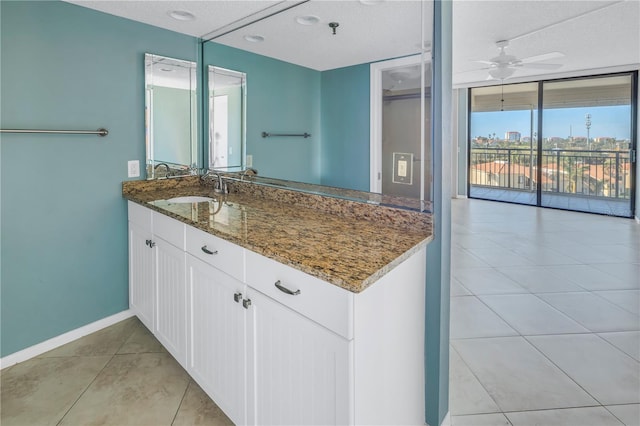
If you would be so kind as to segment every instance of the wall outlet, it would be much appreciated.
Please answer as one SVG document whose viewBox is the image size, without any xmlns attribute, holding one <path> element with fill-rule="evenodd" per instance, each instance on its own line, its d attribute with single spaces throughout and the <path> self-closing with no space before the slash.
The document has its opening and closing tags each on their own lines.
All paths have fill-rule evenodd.
<svg viewBox="0 0 640 426">
<path fill-rule="evenodd" d="M 246 155 L 246 167 L 253 167 L 253 159 L 252 155 Z"/>
<path fill-rule="evenodd" d="M 128 161 L 128 177 L 130 178 L 139 177 L 140 175 L 140 171 L 139 160 L 132 160 Z"/>
</svg>

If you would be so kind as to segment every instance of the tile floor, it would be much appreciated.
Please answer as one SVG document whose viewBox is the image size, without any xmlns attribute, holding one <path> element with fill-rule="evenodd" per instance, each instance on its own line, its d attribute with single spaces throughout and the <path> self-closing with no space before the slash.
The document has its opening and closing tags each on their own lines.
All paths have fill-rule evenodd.
<svg viewBox="0 0 640 426">
<path fill-rule="evenodd" d="M 168 353 L 138 319 L 133 317 L 22 363 L 3 369 L 0 374 L 1 397 L 0 422 L 1 426 L 68 425 L 154 425 L 207 425 L 216 426 L 233 424 Z"/>
<path fill-rule="evenodd" d="M 453 426 L 494 425 L 594 426 L 617 425 L 640 426 L 640 226 L 634 220 L 478 200 L 453 199 L 452 240 L 450 411 Z"/>
<path fill-rule="evenodd" d="M 551 425 L 573 426 L 640 425 L 640 226 L 632 220 L 476 200 L 453 200 L 452 243 L 450 405 L 452 426 L 495 425 Z M 30 360 L 2 370 L 0 416 L 1 425 L 227 425 L 232 424 L 138 320 L 134 317 Z"/>
</svg>

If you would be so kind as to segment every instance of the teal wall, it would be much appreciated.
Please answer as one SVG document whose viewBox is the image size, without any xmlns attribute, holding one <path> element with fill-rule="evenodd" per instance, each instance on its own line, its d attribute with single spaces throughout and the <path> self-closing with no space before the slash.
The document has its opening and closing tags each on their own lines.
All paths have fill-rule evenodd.
<svg viewBox="0 0 640 426">
<path fill-rule="evenodd" d="M 153 86 L 153 128 L 154 156 L 155 162 L 168 162 L 176 164 L 191 165 L 191 144 L 192 130 L 191 109 L 192 99 L 195 99 L 195 93 L 190 90 L 158 86 Z"/>
<path fill-rule="evenodd" d="M 13 2 L 1 1 L 1 124 L 2 128 L 109 129 L 108 137 L 73 135 L 1 135 L 1 156 L 1 289 L 1 357 L 126 309 L 128 304 L 127 224 L 126 203 L 121 196 L 121 182 L 127 179 L 127 160 L 138 159 L 144 165 L 144 52 L 191 60 L 197 59 L 197 39 L 61 2 Z"/>
<path fill-rule="evenodd" d="M 320 146 L 321 136 L 320 113 L 320 73 L 314 70 L 211 42 L 204 44 L 203 63 L 246 73 L 247 77 L 247 132 L 246 136 L 247 154 L 253 155 L 253 166 L 258 170 L 260 175 L 313 183 L 320 183 Z M 262 131 L 273 133 L 309 133 L 313 136 L 306 139 L 299 137 L 261 138 Z"/>
<path fill-rule="evenodd" d="M 359 65 L 322 72 L 321 77 L 321 113 L 322 121 L 321 170 L 321 185 L 342 187 L 359 190 L 369 191 L 370 179 L 370 105 L 370 67 L 368 63 Z"/>
<path fill-rule="evenodd" d="M 452 192 L 451 173 L 452 145 L 453 147 L 451 114 L 452 108 L 452 0 L 435 0 L 433 6 L 432 73 L 432 93 L 431 132 L 433 163 L 433 239 L 427 247 L 426 266 L 426 281 L 425 358 L 425 366 L 426 424 L 431 425 L 440 425 L 449 410 L 449 346 L 451 258 L 451 196 Z"/>
</svg>

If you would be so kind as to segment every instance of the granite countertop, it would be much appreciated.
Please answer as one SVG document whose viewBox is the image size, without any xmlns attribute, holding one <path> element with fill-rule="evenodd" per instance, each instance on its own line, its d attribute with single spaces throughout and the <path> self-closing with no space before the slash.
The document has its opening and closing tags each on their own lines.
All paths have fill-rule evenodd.
<svg viewBox="0 0 640 426">
<path fill-rule="evenodd" d="M 269 194 L 256 194 L 252 184 L 234 185 L 230 194 L 215 194 L 211 185 L 200 183 L 198 179 L 185 178 L 157 181 L 132 181 L 123 183 L 123 196 L 127 199 L 147 207 L 272 259 L 355 293 L 362 291 L 418 250 L 432 239 L 430 214 L 364 204 L 317 196 L 310 202 L 307 195 L 285 190 L 269 189 Z M 215 201 L 195 203 L 169 203 L 167 199 L 187 195 L 211 196 Z M 292 204 L 291 197 L 301 202 Z"/>
</svg>

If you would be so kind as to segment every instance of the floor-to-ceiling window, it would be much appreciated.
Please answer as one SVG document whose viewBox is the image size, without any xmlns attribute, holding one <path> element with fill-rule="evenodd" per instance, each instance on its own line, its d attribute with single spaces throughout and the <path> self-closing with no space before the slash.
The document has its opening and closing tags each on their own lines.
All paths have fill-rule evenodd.
<svg viewBox="0 0 640 426">
<path fill-rule="evenodd" d="M 636 74 L 626 73 L 613 75 L 495 86 L 470 89 L 469 197 L 628 217 L 634 213 L 634 174 Z"/>
<path fill-rule="evenodd" d="M 526 83 L 524 84 L 503 85 L 472 89 L 471 94 L 470 144 L 469 169 L 470 197 L 515 202 L 523 204 L 536 204 L 537 181 L 535 175 L 537 161 L 538 83 Z"/>
</svg>

